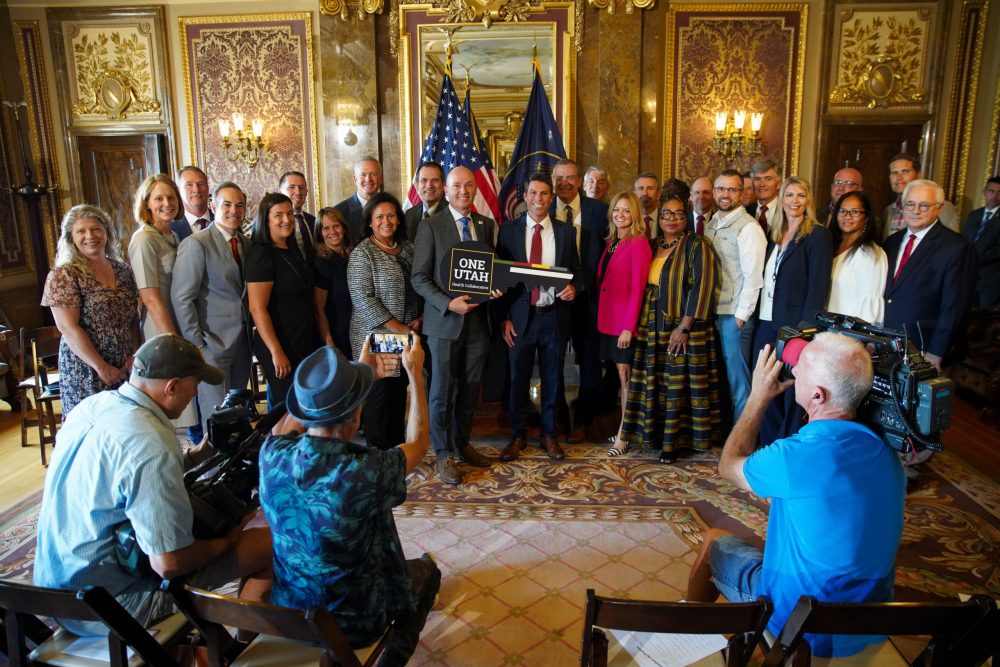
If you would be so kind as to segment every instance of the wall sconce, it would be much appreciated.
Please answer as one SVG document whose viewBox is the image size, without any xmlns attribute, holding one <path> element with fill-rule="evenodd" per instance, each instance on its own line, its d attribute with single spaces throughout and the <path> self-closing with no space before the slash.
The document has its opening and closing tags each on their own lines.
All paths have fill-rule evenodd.
<svg viewBox="0 0 1000 667">
<path fill-rule="evenodd" d="M 750 114 L 750 131 L 748 136 L 745 128 L 747 112 L 743 110 L 732 111 L 732 116 L 726 111 L 715 113 L 715 128 L 714 149 L 728 164 L 744 156 L 748 157 L 762 153 L 760 134 L 764 113 L 755 112 Z"/>
<path fill-rule="evenodd" d="M 233 162 L 245 162 L 249 170 L 255 168 L 263 154 L 264 145 L 262 138 L 264 127 L 264 120 L 257 118 L 251 120 L 249 128 L 245 126 L 245 120 L 242 113 L 234 113 L 232 117 L 232 128 L 228 119 L 219 119 L 218 124 L 222 145 L 226 153 L 226 160 Z M 231 130 L 233 135 L 231 139 Z"/>
<path fill-rule="evenodd" d="M 352 128 L 361 124 L 362 112 L 361 104 L 355 100 L 342 99 L 336 101 L 334 106 L 335 118 L 335 125 L 346 128 L 342 136 L 343 142 L 349 146 L 357 145 L 358 139 Z"/>
</svg>

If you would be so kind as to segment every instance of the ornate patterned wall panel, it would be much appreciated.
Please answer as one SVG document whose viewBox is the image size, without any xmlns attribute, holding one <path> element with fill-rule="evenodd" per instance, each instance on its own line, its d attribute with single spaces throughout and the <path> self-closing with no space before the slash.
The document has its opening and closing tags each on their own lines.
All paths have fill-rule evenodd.
<svg viewBox="0 0 1000 667">
<path fill-rule="evenodd" d="M 311 202 L 321 201 L 321 185 L 316 177 L 317 154 L 311 13 L 287 13 L 283 14 L 248 14 L 233 16 L 181 17 L 180 23 L 189 133 L 192 149 L 191 162 L 203 166 L 213 184 L 229 178 L 240 184 L 248 194 L 248 215 L 254 213 L 261 195 L 276 190 L 280 175 L 290 169 L 303 171 L 311 187 L 309 209 L 313 209 Z M 217 119 L 231 117 L 234 112 L 242 112 L 248 119 L 260 116 L 265 122 L 264 138 L 267 154 L 253 170 L 227 160 L 220 141 Z"/>
<path fill-rule="evenodd" d="M 838 4 L 832 34 L 831 52 L 837 56 L 831 59 L 830 90 L 826 99 L 830 113 L 851 114 L 870 112 L 876 113 L 889 107 L 894 114 L 908 111 L 919 113 L 929 112 L 932 104 L 935 31 L 939 23 L 937 1 L 890 6 L 873 6 L 869 4 Z"/>
<path fill-rule="evenodd" d="M 28 248 L 30 243 L 24 226 L 22 217 L 16 214 L 17 209 L 13 189 L 22 182 L 18 176 L 20 155 L 17 146 L 17 128 L 12 111 L 3 105 L 0 109 L 0 277 L 22 273 L 30 271 Z M 6 96 L 7 90 L 3 80 L 3 72 L 0 70 L 0 89 Z"/>
<path fill-rule="evenodd" d="M 797 170 L 805 56 L 805 28 L 807 24 L 807 4 L 670 5 L 667 15 L 664 120 L 664 175 L 688 180 L 717 171 L 721 160 L 713 151 L 714 114 L 719 111 L 740 109 L 763 112 L 765 116 L 761 131 L 764 155 L 776 161 L 789 174 Z"/>
</svg>

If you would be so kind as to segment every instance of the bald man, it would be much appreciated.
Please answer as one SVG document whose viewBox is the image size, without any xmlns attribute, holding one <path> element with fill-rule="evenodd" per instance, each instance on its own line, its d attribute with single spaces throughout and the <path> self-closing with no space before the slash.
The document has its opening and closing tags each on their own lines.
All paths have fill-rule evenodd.
<svg viewBox="0 0 1000 667">
<path fill-rule="evenodd" d="M 831 200 L 827 208 L 816 211 L 819 222 L 828 227 L 831 220 L 836 221 L 837 217 L 834 209 L 842 196 L 848 192 L 863 191 L 863 176 L 857 169 L 846 167 L 839 170 L 835 173 L 830 189 Z"/>
<path fill-rule="evenodd" d="M 693 207 L 687 217 L 687 231 L 703 234 L 708 223 L 715 211 L 714 203 L 713 182 L 709 177 L 698 177 L 692 184 L 690 198 Z"/>
</svg>

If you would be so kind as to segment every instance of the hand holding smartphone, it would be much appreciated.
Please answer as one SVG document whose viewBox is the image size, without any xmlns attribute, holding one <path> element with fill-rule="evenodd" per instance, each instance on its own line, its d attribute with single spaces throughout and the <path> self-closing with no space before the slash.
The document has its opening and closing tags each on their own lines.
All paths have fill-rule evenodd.
<svg viewBox="0 0 1000 667">
<path fill-rule="evenodd" d="M 371 332 L 369 342 L 369 351 L 373 354 L 381 356 L 379 361 L 385 369 L 384 377 L 399 377 L 401 373 L 401 363 L 400 358 L 404 348 L 413 344 L 413 333 L 401 334 L 390 332 Z"/>
</svg>

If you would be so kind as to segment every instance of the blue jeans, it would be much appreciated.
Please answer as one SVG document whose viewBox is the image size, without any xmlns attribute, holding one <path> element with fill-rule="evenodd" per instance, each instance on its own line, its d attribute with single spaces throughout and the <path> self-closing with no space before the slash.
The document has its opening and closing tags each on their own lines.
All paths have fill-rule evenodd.
<svg viewBox="0 0 1000 667">
<path fill-rule="evenodd" d="M 747 356 L 753 328 L 753 317 L 746 321 L 743 330 L 737 327 L 735 315 L 717 315 L 715 321 L 718 332 L 733 405 L 733 418 L 734 422 L 738 419 L 744 408 L 750 392 L 751 384 L 751 376 Z"/>
<path fill-rule="evenodd" d="M 710 561 L 713 577 L 716 587 L 723 596 L 732 603 L 755 602 L 760 594 L 763 552 L 736 535 L 722 535 L 712 544 Z"/>
</svg>

